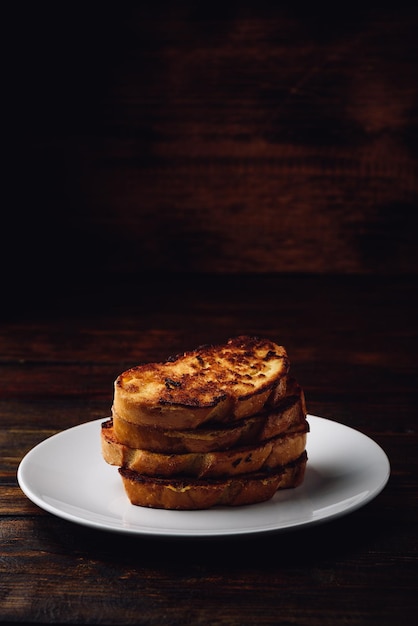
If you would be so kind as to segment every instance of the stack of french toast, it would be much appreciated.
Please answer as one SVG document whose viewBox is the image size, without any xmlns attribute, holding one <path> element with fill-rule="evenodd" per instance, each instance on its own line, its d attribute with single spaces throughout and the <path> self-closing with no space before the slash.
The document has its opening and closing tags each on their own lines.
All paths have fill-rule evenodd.
<svg viewBox="0 0 418 626">
<path fill-rule="evenodd" d="M 253 504 L 271 499 L 277 490 L 297 487 L 303 481 L 307 462 L 306 445 L 308 426 L 303 390 L 289 374 L 289 359 L 284 347 L 269 340 L 246 336 L 238 336 L 221 345 L 206 345 L 159 363 L 141 364 L 122 373 L 115 381 L 112 417 L 101 424 L 102 455 L 107 463 L 117 466 L 127 495 L 132 504 L 146 507 L 183 510 L 206 509 L 219 505 L 235 506 Z"/>
</svg>

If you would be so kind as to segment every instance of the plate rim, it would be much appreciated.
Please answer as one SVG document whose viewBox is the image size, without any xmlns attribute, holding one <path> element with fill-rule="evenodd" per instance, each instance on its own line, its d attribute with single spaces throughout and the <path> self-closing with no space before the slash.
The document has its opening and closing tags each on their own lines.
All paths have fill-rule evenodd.
<svg viewBox="0 0 418 626">
<path fill-rule="evenodd" d="M 120 522 L 113 525 L 109 523 L 99 523 L 91 519 L 71 514 L 63 509 L 51 504 L 36 493 L 27 479 L 26 474 L 28 467 L 35 456 L 41 452 L 43 447 L 54 446 L 57 440 L 62 439 L 76 431 L 99 426 L 109 418 L 105 417 L 87 421 L 57 432 L 47 437 L 31 448 L 23 457 L 18 465 L 17 474 L 18 485 L 27 498 L 40 508 L 51 514 L 67 521 L 98 530 L 122 534 L 162 537 L 189 538 L 202 538 L 251 535 L 296 530 L 332 521 L 353 512 L 369 503 L 385 488 L 391 473 L 390 461 L 386 453 L 376 441 L 359 430 L 335 420 L 308 413 L 307 417 L 311 433 L 316 421 L 326 427 L 339 427 L 355 433 L 370 446 L 374 447 L 375 453 L 379 455 L 383 468 L 379 480 L 371 490 L 363 497 L 345 508 L 340 509 L 328 515 L 324 515 L 314 519 L 302 519 L 295 523 L 270 525 L 266 526 L 225 528 L 219 530 L 198 528 L 193 530 L 184 528 L 174 529 L 163 528 L 133 527 L 125 526 Z M 151 509 L 158 516 L 167 513 L 164 509 Z M 244 507 L 235 507 L 225 509 L 234 515 L 236 511 Z M 307 473 L 311 468 L 309 461 L 309 448 L 307 444 L 308 458 Z M 261 506 L 266 503 L 248 505 L 252 508 Z M 210 515 L 216 514 L 216 508 L 210 511 Z"/>
</svg>

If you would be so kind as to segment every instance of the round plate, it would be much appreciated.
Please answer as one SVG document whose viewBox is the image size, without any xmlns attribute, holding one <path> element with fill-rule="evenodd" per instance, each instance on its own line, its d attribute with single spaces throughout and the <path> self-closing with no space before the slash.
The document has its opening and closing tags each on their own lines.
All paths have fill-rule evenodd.
<svg viewBox="0 0 418 626">
<path fill-rule="evenodd" d="M 29 499 L 44 510 L 70 521 L 98 529 L 125 533 L 179 537 L 201 537 L 250 534 L 304 527 L 344 515 L 364 505 L 371 500 L 383 489 L 389 478 L 390 466 L 386 454 L 373 440 L 361 433 L 337 422 L 308 414 L 310 429 L 307 443 L 308 461 L 303 484 L 297 488 L 277 492 L 269 502 L 239 507 L 216 507 L 212 509 L 195 511 L 176 511 L 147 508 L 131 505 L 126 496 L 117 468 L 107 464 L 102 457 L 100 434 L 102 419 L 91 421 L 56 434 L 37 445 L 21 461 L 17 474 L 20 487 Z"/>
</svg>

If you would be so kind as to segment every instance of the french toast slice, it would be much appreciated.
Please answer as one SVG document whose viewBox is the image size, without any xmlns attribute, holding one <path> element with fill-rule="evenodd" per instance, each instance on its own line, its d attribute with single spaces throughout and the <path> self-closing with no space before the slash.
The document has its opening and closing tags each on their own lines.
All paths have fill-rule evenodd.
<svg viewBox="0 0 418 626">
<path fill-rule="evenodd" d="M 309 429 L 307 421 L 293 430 L 254 445 L 240 446 L 226 450 L 200 453 L 196 452 L 181 454 L 164 454 L 136 448 L 132 448 L 120 443 L 114 433 L 112 421 L 108 420 L 102 424 L 101 438 L 103 459 L 111 465 L 122 466 L 146 475 L 166 477 L 173 476 L 214 477 L 230 476 L 270 469 L 285 465 L 299 457 L 306 448 L 306 435 Z"/>
<path fill-rule="evenodd" d="M 296 488 L 303 482 L 306 467 L 307 455 L 305 450 L 299 458 L 284 466 L 279 467 L 272 471 L 256 472 L 232 477 L 215 479 L 167 478 L 146 476 L 127 468 L 118 468 L 120 473 L 126 494 L 132 504 L 145 507 L 180 510 L 188 510 L 207 509 L 216 506 L 237 506 L 255 504 L 271 499 L 278 490 Z"/>
<path fill-rule="evenodd" d="M 133 448 L 139 448 L 156 452 L 179 454 L 191 452 L 207 452 L 223 450 L 236 446 L 250 445 L 276 436 L 292 428 L 303 424 L 306 416 L 306 406 L 303 390 L 294 379 L 288 379 L 286 383 L 286 396 L 279 403 L 277 407 L 266 410 L 259 414 L 224 424 L 206 422 L 197 428 L 181 430 L 157 428 L 129 422 L 119 417 L 113 409 L 112 413 L 114 434 L 120 443 Z"/>
<path fill-rule="evenodd" d="M 266 404 L 278 402 L 285 392 L 285 380 L 289 367 L 289 361 L 285 348 L 269 340 L 246 336 L 238 336 L 221 345 L 206 345 L 163 362 L 143 364 L 128 370 L 119 375 L 114 384 L 113 410 L 121 419 L 137 424 L 168 429 L 191 429 L 209 421 L 222 423 L 247 417 L 260 412 Z"/>
</svg>

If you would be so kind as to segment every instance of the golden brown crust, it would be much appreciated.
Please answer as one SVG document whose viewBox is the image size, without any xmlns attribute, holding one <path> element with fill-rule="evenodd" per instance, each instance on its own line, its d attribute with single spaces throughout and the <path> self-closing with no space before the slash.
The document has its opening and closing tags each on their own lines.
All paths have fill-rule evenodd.
<svg viewBox="0 0 418 626">
<path fill-rule="evenodd" d="M 127 495 L 132 504 L 155 508 L 187 510 L 208 508 L 219 505 L 232 506 L 252 504 L 270 499 L 277 490 L 297 487 L 303 481 L 307 461 L 306 446 L 308 426 L 304 393 L 296 381 L 288 376 L 289 362 L 285 348 L 271 341 L 241 335 L 218 346 L 204 346 L 169 359 L 165 362 L 144 364 L 123 372 L 115 381 L 112 418 L 102 424 L 101 444 L 103 458 L 108 463 L 117 466 Z"/>
<path fill-rule="evenodd" d="M 177 479 L 153 477 L 148 477 L 131 470 L 124 468 L 119 469 L 127 496 L 132 504 L 146 507 L 182 510 L 188 510 L 207 509 L 218 505 L 231 506 L 249 505 L 262 502 L 271 499 L 277 490 L 294 488 L 300 485 L 303 480 L 306 466 L 307 456 L 305 451 L 299 459 L 272 472 L 258 472 L 222 479 Z"/>
<path fill-rule="evenodd" d="M 251 446 L 240 446 L 225 450 L 201 453 L 197 452 L 181 454 L 168 454 L 158 453 L 136 448 L 132 448 L 120 443 L 115 435 L 111 421 L 103 423 L 102 432 L 102 453 L 105 460 L 111 465 L 122 466 L 150 476 L 174 476 L 213 477 L 231 476 L 268 469 L 272 469 L 280 465 L 285 465 L 299 457 L 305 449 L 308 425 L 306 421 L 294 430 Z"/>
<path fill-rule="evenodd" d="M 280 383 L 289 370 L 289 361 L 285 348 L 269 340 L 263 340 L 255 337 L 241 336 L 229 340 L 226 344 L 214 346 L 204 346 L 160 363 L 144 364 L 123 372 L 115 381 L 113 406 L 117 415 L 127 421 L 148 426 L 157 426 L 168 429 L 180 429 L 195 428 L 209 420 L 222 422 L 226 420 L 239 419 L 260 412 L 272 396 L 276 400 L 285 393 Z"/>
<path fill-rule="evenodd" d="M 209 422 L 198 428 L 181 430 L 158 428 L 131 423 L 121 418 L 112 410 L 114 432 L 119 442 L 133 448 L 139 448 L 157 452 L 180 454 L 191 452 L 210 452 L 216 450 L 224 450 L 238 445 L 243 446 L 257 443 L 276 436 L 304 422 L 306 414 L 306 409 L 303 391 L 294 379 L 289 379 L 286 385 L 287 389 L 287 394 L 277 407 L 266 410 L 259 414 L 224 424 Z"/>
</svg>

